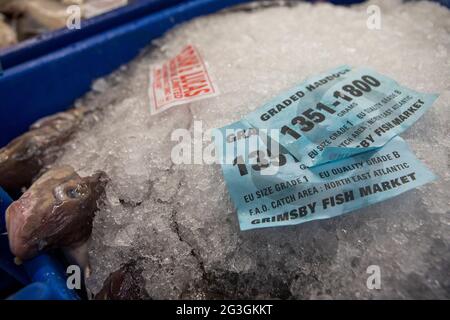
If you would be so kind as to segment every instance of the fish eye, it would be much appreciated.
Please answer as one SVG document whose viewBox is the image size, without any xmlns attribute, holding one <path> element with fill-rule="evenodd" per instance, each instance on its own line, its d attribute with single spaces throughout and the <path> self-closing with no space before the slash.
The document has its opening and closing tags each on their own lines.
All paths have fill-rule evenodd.
<svg viewBox="0 0 450 320">
<path fill-rule="evenodd" d="M 79 198 L 85 196 L 88 192 L 88 186 L 85 184 L 78 184 L 74 186 L 72 185 L 68 186 L 65 188 L 65 192 L 68 198 L 74 199 Z"/>
<path fill-rule="evenodd" d="M 73 188 L 71 187 L 66 190 L 67 197 L 68 196 L 70 198 L 75 199 L 73 198 L 77 198 L 81 195 L 80 194 L 77 189 L 78 188 Z"/>
</svg>

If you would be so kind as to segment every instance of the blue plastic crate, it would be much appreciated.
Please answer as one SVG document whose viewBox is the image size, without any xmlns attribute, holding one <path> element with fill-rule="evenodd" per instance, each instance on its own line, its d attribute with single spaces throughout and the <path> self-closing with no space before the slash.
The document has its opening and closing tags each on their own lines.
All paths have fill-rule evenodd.
<svg viewBox="0 0 450 320">
<path fill-rule="evenodd" d="M 128 5 L 92 18 L 81 21 L 81 28 L 78 30 L 70 30 L 65 28 L 46 33 L 18 44 L 14 46 L 0 50 L 0 59 L 2 62 L 3 69 L 7 69 L 51 52 L 99 33 L 110 29 L 130 21 L 138 19 L 144 16 L 185 1 L 187 0 L 130 0 Z"/>
<path fill-rule="evenodd" d="M 126 7 L 87 23 L 80 33 L 64 30 L 60 30 L 45 36 L 40 40 L 34 40 L 0 53 L 0 57 L 5 72 L 0 77 L 0 117 L 3 121 L 0 130 L 0 146 L 7 144 L 10 140 L 26 131 L 31 123 L 42 117 L 65 109 L 72 104 L 74 100 L 88 91 L 93 80 L 109 73 L 128 62 L 153 40 L 175 25 L 197 16 L 212 13 L 228 6 L 244 2 L 246 0 L 204 0 L 182 1 L 155 0 L 157 1 L 140 1 L 133 7 Z M 14 265 L 13 257 L 8 248 L 7 236 L 3 234 L 0 238 L 0 267 L 3 271 L 0 278 L 3 285 L 13 278 L 26 287 L 15 294 L 11 299 L 78 299 L 76 293 L 67 289 L 65 273 L 61 262 L 51 255 L 43 254 L 18 266 Z M 5 232 L 4 212 L 12 200 L 0 187 L 0 234 Z"/>
<path fill-rule="evenodd" d="M 129 6 L 84 22 L 81 31 L 60 30 L 0 52 L 0 58 L 5 72 L 0 77 L 0 119 L 2 123 L 0 130 L 0 147 L 27 130 L 30 124 L 42 117 L 65 109 L 90 89 L 92 81 L 111 72 L 135 57 L 143 47 L 175 25 L 197 16 L 208 14 L 232 5 L 247 2 L 247 0 L 139 0 Z M 50 254 L 43 254 L 18 266 L 14 264 L 12 255 L 9 251 L 5 227 L 4 212 L 12 200 L 0 187 L 0 292 L 10 285 L 20 283 L 25 287 L 9 298 L 14 299 L 61 299 L 72 300 L 79 299 L 75 292 L 67 289 L 63 263 Z M 330 0 L 336 4 L 352 4 L 363 0 Z M 450 0 L 439 0 L 444 5 L 450 8 Z"/>
<path fill-rule="evenodd" d="M 5 287 L 13 281 L 21 284 L 25 287 L 10 298 L 12 299 L 45 299 L 68 300 L 74 300 L 79 299 L 77 295 L 74 291 L 67 288 L 64 267 L 55 257 L 49 254 L 42 254 L 34 258 L 24 262 L 22 265 L 18 266 L 14 263 L 14 258 L 9 249 L 7 236 L 3 233 L 6 233 L 4 214 L 12 199 L 0 188 L 0 234 L 0 270 L 0 287 Z"/>
<path fill-rule="evenodd" d="M 173 26 L 197 16 L 211 13 L 228 6 L 244 2 L 245 0 L 194 0 L 184 1 L 179 4 L 125 23 L 113 28 L 100 32 L 76 42 L 70 42 L 65 46 L 16 65 L 13 62 L 21 59 L 5 56 L 7 62 L 3 62 L 4 74 L 0 78 L 0 119 L 9 119 L 4 121 L 0 131 L 0 147 L 6 144 L 16 136 L 26 131 L 31 123 L 40 118 L 66 108 L 72 104 L 74 100 L 88 91 L 93 80 L 110 73 L 121 65 L 128 62 L 138 54 L 140 50 Z M 4 61 L 4 57 L 0 55 L 0 60 Z M 18 53 L 13 55 L 22 55 Z"/>
</svg>

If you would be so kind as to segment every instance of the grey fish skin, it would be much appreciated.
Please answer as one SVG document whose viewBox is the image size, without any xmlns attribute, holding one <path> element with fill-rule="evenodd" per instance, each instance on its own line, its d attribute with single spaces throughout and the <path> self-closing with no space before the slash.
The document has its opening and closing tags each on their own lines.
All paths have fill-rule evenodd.
<svg viewBox="0 0 450 320">
<path fill-rule="evenodd" d="M 145 288 L 145 280 L 142 275 L 142 268 L 138 268 L 138 261 L 134 260 L 129 260 L 126 264 L 122 265 L 120 269 L 110 274 L 105 281 L 101 290 L 94 297 L 95 300 L 137 300 L 148 299 L 150 298 Z"/>
<path fill-rule="evenodd" d="M 42 118 L 31 126 L 29 131 L 14 139 L 7 145 L 0 149 L 0 186 L 12 194 L 17 192 L 24 187 L 28 187 L 44 167 L 54 162 L 61 145 L 73 134 L 80 123 L 83 116 L 86 112 L 86 108 L 76 108 L 63 112 L 48 117 Z"/>
<path fill-rule="evenodd" d="M 51 30 L 61 28 L 65 26 L 67 18 L 69 15 L 66 11 L 67 6 L 58 1 L 50 0 L 8 0 L 4 1 L 0 1 L 0 11 L 16 16 L 25 15 L 30 17 L 40 25 Z"/>
<path fill-rule="evenodd" d="M 4 21 L 4 17 L 0 12 L 0 48 L 5 48 L 15 44 L 18 42 L 16 31 Z"/>
<path fill-rule="evenodd" d="M 23 260 L 29 259 L 37 255 L 40 251 L 57 248 L 78 248 L 89 239 L 92 231 L 92 224 L 95 213 L 98 209 L 98 203 L 103 196 L 108 179 L 105 173 L 101 171 L 87 177 L 80 177 L 71 166 L 63 166 L 49 170 L 43 175 L 23 194 L 21 198 L 11 204 L 6 211 L 6 224 L 11 252 L 17 257 Z"/>
</svg>

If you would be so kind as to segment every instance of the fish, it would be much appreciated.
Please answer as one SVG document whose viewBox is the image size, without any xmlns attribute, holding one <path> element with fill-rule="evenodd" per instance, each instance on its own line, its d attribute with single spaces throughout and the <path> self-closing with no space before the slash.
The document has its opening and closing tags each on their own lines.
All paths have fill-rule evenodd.
<svg viewBox="0 0 450 320">
<path fill-rule="evenodd" d="M 50 31 L 67 27 L 70 22 L 73 18 L 86 19 L 108 12 L 128 4 L 128 0 L 0 0 L 0 12 L 8 16 L 9 25 L 0 21 L 0 48 L 9 46 L 16 43 Z M 11 41 L 15 38 L 15 42 Z"/>
<path fill-rule="evenodd" d="M 69 139 L 71 135 L 75 132 L 87 110 L 83 106 L 40 119 L 31 126 L 29 131 L 14 139 L 7 145 L 0 149 L 0 186 L 11 194 L 16 194 L 23 188 L 29 187 L 33 181 L 40 173 L 43 168 L 51 164 L 55 161 L 61 145 Z"/>
<path fill-rule="evenodd" d="M 29 16 L 43 26 L 51 30 L 62 28 L 66 25 L 67 18 L 69 15 L 66 10 L 66 5 L 58 1 L 48 0 L 7 0 L 0 3 L 0 11 L 16 16 L 23 15 Z"/>
<path fill-rule="evenodd" d="M 53 30 L 65 27 L 69 14 L 66 10 L 66 6 L 61 3 L 56 1 L 46 0 L 27 0 L 26 3 L 25 12 L 40 24 L 51 30 Z"/>
<path fill-rule="evenodd" d="M 26 7 L 26 0 L 0 0 L 0 12 L 16 17 L 17 17 L 25 13 Z"/>
<path fill-rule="evenodd" d="M 90 176 L 82 177 L 70 166 L 64 165 L 49 170 L 36 180 L 28 190 L 17 200 L 12 203 L 6 210 L 6 227 L 8 234 L 10 249 L 14 256 L 23 261 L 34 257 L 41 252 L 59 248 L 71 252 L 81 267 L 86 271 L 89 267 L 86 262 L 76 258 L 80 256 L 79 250 L 87 255 L 85 244 L 90 237 L 92 230 L 93 219 L 103 198 L 108 180 L 106 173 L 99 171 Z"/>
<path fill-rule="evenodd" d="M 8 47 L 17 43 L 18 41 L 16 31 L 10 26 L 5 22 L 4 16 L 0 13 L 0 49 L 3 48 Z"/>
<path fill-rule="evenodd" d="M 134 259 L 133 259 L 122 265 L 117 271 L 112 272 L 104 282 L 102 288 L 94 297 L 95 300 L 135 300 L 150 299 L 149 295 L 145 288 L 145 280 L 142 275 L 143 269 L 139 267 L 139 261 Z"/>
</svg>

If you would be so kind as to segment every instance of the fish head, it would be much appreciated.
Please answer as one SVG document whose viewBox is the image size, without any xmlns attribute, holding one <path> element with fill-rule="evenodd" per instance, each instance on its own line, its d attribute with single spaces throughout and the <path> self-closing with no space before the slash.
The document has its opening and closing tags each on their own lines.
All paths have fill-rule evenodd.
<svg viewBox="0 0 450 320">
<path fill-rule="evenodd" d="M 98 208 L 98 202 L 103 194 L 107 179 L 105 172 L 97 172 L 91 176 L 85 177 L 80 177 L 71 166 L 64 166 L 49 170 L 42 176 L 23 194 L 21 198 L 11 204 L 6 213 L 7 228 L 11 251 L 21 259 L 28 259 L 34 257 L 39 251 L 61 247 L 70 247 L 80 245 L 90 237 L 94 215 Z"/>
</svg>

